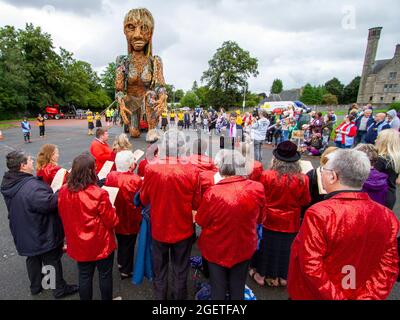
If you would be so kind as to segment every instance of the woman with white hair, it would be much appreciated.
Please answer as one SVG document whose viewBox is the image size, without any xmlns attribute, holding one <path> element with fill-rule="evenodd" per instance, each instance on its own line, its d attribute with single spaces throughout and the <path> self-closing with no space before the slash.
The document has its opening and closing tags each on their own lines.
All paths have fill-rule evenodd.
<svg viewBox="0 0 400 320">
<path fill-rule="evenodd" d="M 218 181 L 205 192 L 195 218 L 196 222 L 202 229 L 198 244 L 203 257 L 207 260 L 209 268 L 212 300 L 224 300 L 228 292 L 231 300 L 243 300 L 247 270 L 251 258 L 257 248 L 257 236 L 256 227 L 262 220 L 262 209 L 265 203 L 264 189 L 262 184 L 246 179 L 247 171 L 245 166 L 246 160 L 237 150 L 220 150 L 215 158 L 216 164 L 219 169 L 220 180 Z"/>
<path fill-rule="evenodd" d="M 388 174 L 388 181 L 389 189 L 386 200 L 386 205 L 389 209 L 393 209 L 396 202 L 396 184 L 400 184 L 400 181 L 398 180 L 400 172 L 400 139 L 399 132 L 394 129 L 388 129 L 380 132 L 376 141 L 375 144 L 379 157 L 374 167 L 379 171 Z"/>
<path fill-rule="evenodd" d="M 115 229 L 116 236 L 118 243 L 118 253 L 117 258 L 121 280 L 131 277 L 133 270 L 134 252 L 137 235 L 139 231 L 142 217 L 140 208 L 136 207 L 133 202 L 135 194 L 140 190 L 142 183 L 141 177 L 133 173 L 136 167 L 136 159 L 131 151 L 124 150 L 117 153 L 115 160 L 116 170 L 109 173 L 104 186 L 119 188 L 115 203 L 116 212 L 119 219 L 119 222 Z"/>
</svg>

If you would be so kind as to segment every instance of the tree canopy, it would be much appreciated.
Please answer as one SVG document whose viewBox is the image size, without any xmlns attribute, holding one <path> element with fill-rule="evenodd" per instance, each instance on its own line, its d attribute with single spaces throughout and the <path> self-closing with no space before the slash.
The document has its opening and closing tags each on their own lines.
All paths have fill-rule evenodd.
<svg viewBox="0 0 400 320">
<path fill-rule="evenodd" d="M 112 99 L 101 85 L 100 79 L 89 63 L 73 59 L 73 54 L 64 49 L 60 48 L 59 53 L 55 50 L 51 36 L 32 24 L 26 24 L 25 29 L 16 29 L 11 26 L 0 27 L 0 117 L 5 119 L 26 114 L 36 114 L 43 111 L 44 107 L 49 104 L 56 104 L 63 105 L 71 103 L 80 108 L 103 109 L 111 103 Z"/>
<path fill-rule="evenodd" d="M 283 90 L 283 84 L 282 80 L 278 79 L 275 79 L 273 82 L 271 89 L 271 93 L 274 94 L 280 94 Z"/>
<path fill-rule="evenodd" d="M 242 99 L 243 88 L 248 86 L 248 80 L 251 75 L 255 77 L 259 74 L 258 69 L 258 59 L 251 57 L 249 52 L 242 49 L 236 42 L 230 41 L 226 41 L 217 51 L 209 62 L 209 68 L 202 75 L 201 81 L 206 83 L 206 87 L 210 89 L 209 96 L 209 102 L 214 106 L 229 106 L 233 105 Z"/>
<path fill-rule="evenodd" d="M 180 105 L 183 107 L 187 107 L 194 108 L 200 105 L 201 101 L 194 91 L 188 91 L 182 98 L 180 101 Z"/>
</svg>

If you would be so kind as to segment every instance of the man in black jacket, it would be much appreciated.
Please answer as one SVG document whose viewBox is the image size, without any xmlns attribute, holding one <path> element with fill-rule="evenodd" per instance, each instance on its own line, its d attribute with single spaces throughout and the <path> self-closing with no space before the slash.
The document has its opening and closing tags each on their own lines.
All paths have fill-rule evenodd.
<svg viewBox="0 0 400 320">
<path fill-rule="evenodd" d="M 63 277 L 61 259 L 64 236 L 63 227 L 57 211 L 58 195 L 53 193 L 51 188 L 39 178 L 33 176 L 33 158 L 22 151 L 12 151 L 6 156 L 8 171 L 4 175 L 1 186 L 1 191 L 7 206 L 10 227 L 19 256 L 27 256 L 26 263 L 29 277 L 31 284 L 30 288 L 33 295 L 39 294 L 45 285 L 45 289 L 52 287 L 54 298 L 61 298 L 76 293 L 79 288 L 75 285 L 67 285 Z M 46 277 L 42 282 L 42 266 Z"/>
</svg>

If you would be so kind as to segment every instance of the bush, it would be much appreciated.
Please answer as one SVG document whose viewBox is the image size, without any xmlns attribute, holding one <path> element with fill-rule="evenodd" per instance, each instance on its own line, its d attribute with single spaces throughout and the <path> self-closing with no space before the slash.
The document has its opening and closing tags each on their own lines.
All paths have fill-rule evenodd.
<svg viewBox="0 0 400 320">
<path fill-rule="evenodd" d="M 394 102 L 396 103 L 392 103 L 389 107 L 389 110 L 395 109 L 397 111 L 395 112 L 400 112 L 400 102 Z"/>
</svg>

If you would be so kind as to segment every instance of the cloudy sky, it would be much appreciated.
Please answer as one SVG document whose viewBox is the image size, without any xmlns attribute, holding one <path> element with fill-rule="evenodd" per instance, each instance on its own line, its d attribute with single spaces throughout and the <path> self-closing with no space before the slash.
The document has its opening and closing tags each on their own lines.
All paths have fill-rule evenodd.
<svg viewBox="0 0 400 320">
<path fill-rule="evenodd" d="M 296 88 L 308 83 L 322 84 L 336 75 L 345 84 L 361 73 L 366 45 L 368 28 L 382 25 L 383 29 L 377 59 L 391 58 L 394 54 L 396 44 L 400 42 L 400 0 L 341 0 L 337 1 L 319 0 L 116 0 L 0 0 L 0 26 L 9 25 L 23 28 L 26 22 L 31 22 L 52 35 L 55 47 L 63 47 L 75 54 L 75 58 L 90 62 L 97 71 L 101 72 L 107 64 L 126 51 L 126 43 L 122 28 L 124 15 L 132 8 L 145 7 L 151 11 L 155 19 L 154 50 L 164 61 L 164 74 L 167 82 L 185 90 L 190 89 L 194 80 L 199 81 L 215 51 L 227 40 L 235 41 L 259 61 L 259 77 L 250 79 L 250 90 L 256 92 L 268 92 L 275 77 L 283 80 L 285 89 Z"/>
</svg>

